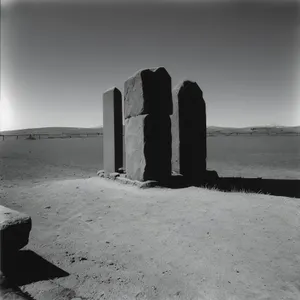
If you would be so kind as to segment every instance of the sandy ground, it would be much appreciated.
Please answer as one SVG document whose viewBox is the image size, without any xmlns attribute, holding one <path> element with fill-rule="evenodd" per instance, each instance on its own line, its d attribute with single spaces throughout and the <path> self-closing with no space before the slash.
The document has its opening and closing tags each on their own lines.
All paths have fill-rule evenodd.
<svg viewBox="0 0 300 300">
<path fill-rule="evenodd" d="M 242 300 L 246 299 L 271 300 L 300 300 L 300 199 L 241 193 L 225 193 L 200 188 L 168 189 L 155 188 L 144 190 L 95 177 L 96 171 L 102 168 L 102 139 L 85 139 L 37 141 L 5 141 L 0 144 L 0 202 L 8 207 L 27 213 L 32 217 L 33 225 L 28 244 L 14 267 L 15 283 L 37 300 L 102 299 L 169 299 Z M 270 139 L 274 143 L 270 146 L 260 146 L 255 151 L 249 147 L 250 140 L 236 153 L 229 148 L 230 142 L 221 147 L 226 156 L 226 160 L 219 149 L 220 140 L 216 145 L 211 144 L 210 153 L 214 157 L 212 168 L 222 174 L 223 169 L 231 175 L 248 172 L 252 176 L 291 178 L 299 178 L 298 143 L 290 143 L 288 148 L 281 147 L 281 140 Z"/>
<path fill-rule="evenodd" d="M 300 299 L 300 199 L 241 193 L 225 193 L 193 187 L 175 190 L 154 188 L 144 190 L 96 177 L 88 178 L 87 174 L 82 173 L 82 178 L 75 178 L 75 172 L 52 167 L 47 167 L 47 172 L 53 176 L 44 180 L 29 179 L 1 180 L 1 204 L 26 213 L 32 217 L 33 227 L 30 237 L 30 242 L 24 250 L 30 250 L 67 273 L 67 276 L 43 280 L 37 280 L 21 285 L 21 289 L 28 292 L 36 299 L 44 300 L 65 299 L 203 299 L 233 300 L 254 299 L 265 300 Z"/>
</svg>

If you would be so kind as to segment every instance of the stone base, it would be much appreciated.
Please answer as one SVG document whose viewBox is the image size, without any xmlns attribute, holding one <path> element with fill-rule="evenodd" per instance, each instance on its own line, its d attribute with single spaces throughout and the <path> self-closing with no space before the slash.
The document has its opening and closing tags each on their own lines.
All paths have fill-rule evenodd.
<svg viewBox="0 0 300 300">
<path fill-rule="evenodd" d="M 154 187 L 159 185 L 158 181 L 150 180 L 142 182 L 137 180 L 132 180 L 126 177 L 126 174 L 122 173 L 118 173 L 116 172 L 112 173 L 108 173 L 104 170 L 101 170 L 97 172 L 97 174 L 99 177 L 117 181 L 118 182 L 125 184 L 127 184 L 139 187 L 140 188 L 147 188 Z"/>
<path fill-rule="evenodd" d="M 101 170 L 96 173 L 99 177 L 117 181 L 118 182 L 123 184 L 127 184 L 139 187 L 140 188 L 162 187 L 169 188 L 176 188 L 192 186 L 205 186 L 208 184 L 216 184 L 219 179 L 217 172 L 212 170 L 208 170 L 201 176 L 199 176 L 197 180 L 191 180 L 173 171 L 169 179 L 163 182 L 152 180 L 143 181 L 143 182 L 136 180 L 132 180 L 127 178 L 126 174 L 114 172 L 115 173 L 108 173 L 104 170 Z"/>
</svg>

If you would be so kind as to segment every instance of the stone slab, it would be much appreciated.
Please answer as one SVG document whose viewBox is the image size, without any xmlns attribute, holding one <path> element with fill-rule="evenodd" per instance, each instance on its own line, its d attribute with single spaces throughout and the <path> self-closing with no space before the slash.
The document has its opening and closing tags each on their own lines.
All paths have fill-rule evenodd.
<svg viewBox="0 0 300 300">
<path fill-rule="evenodd" d="M 0 230 L 1 242 L 0 244 L 1 256 L 8 253 L 17 251 L 27 245 L 29 238 L 29 234 L 31 230 L 32 226 L 32 222 L 30 216 L 27 215 L 0 205 Z"/>
<path fill-rule="evenodd" d="M 172 95 L 171 78 L 165 68 L 161 67 L 157 68 L 140 70 L 127 80 L 124 85 L 124 115 L 125 119 L 141 115 L 152 114 L 162 114 L 171 115 L 173 110 L 172 107 Z"/>
<path fill-rule="evenodd" d="M 169 116 L 142 115 L 140 116 L 132 117 L 125 120 L 125 138 L 126 160 L 126 174 L 129 179 L 141 181 L 151 180 L 162 181 L 167 180 L 171 174 L 171 121 Z"/>
<path fill-rule="evenodd" d="M 196 82 L 189 81 L 188 80 L 180 83 L 172 90 L 173 106 L 173 115 L 171 116 L 172 126 L 172 171 L 181 174 L 187 178 L 195 180 L 201 177 L 201 174 L 205 174 L 207 153 L 206 146 L 206 107 L 202 91 Z"/>
<path fill-rule="evenodd" d="M 103 170 L 101 170 L 97 172 L 97 175 L 102 178 L 113 180 L 123 184 L 136 186 L 142 189 L 150 188 L 159 186 L 159 182 L 154 180 L 149 180 L 141 182 L 141 181 L 136 180 L 132 180 L 126 177 L 126 174 L 122 173 L 107 173 L 104 171 L 103 173 Z"/>
<path fill-rule="evenodd" d="M 105 171 L 110 172 L 116 172 L 119 168 L 123 166 L 123 125 L 122 102 L 122 96 L 120 91 L 116 88 L 112 88 L 103 94 L 103 162 Z"/>
</svg>

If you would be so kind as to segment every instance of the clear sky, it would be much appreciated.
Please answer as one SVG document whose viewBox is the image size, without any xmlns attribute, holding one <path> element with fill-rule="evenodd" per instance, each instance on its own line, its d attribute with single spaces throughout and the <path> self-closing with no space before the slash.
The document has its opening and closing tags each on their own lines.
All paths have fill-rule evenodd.
<svg viewBox="0 0 300 300">
<path fill-rule="evenodd" d="M 182 79 L 195 80 L 202 89 L 207 106 L 207 125 L 238 127 L 257 125 L 300 125 L 300 6 L 298 1 L 280 0 L 255 1 L 213 0 L 145 0 L 141 1 L 109 0 L 65 0 L 22 0 L 17 1 L 4 0 L 1 5 L 1 96 L 0 113 L 2 130 L 34 127 L 71 126 L 86 127 L 102 125 L 102 93 L 110 87 L 116 86 L 123 92 L 124 81 L 139 69 L 161 66 L 165 66 L 172 78 L 173 87 Z"/>
</svg>

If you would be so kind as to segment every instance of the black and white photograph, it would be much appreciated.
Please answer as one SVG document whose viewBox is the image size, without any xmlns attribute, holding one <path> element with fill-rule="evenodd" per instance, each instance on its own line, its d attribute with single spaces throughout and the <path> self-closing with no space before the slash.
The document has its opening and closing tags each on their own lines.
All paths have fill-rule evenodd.
<svg viewBox="0 0 300 300">
<path fill-rule="evenodd" d="M 296 0 L 1 0 L 0 199 L 0 300 L 300 300 L 300 1 Z"/>
</svg>

